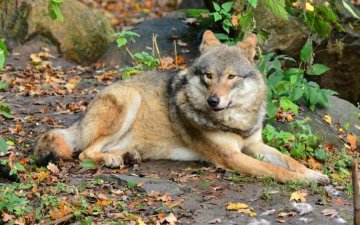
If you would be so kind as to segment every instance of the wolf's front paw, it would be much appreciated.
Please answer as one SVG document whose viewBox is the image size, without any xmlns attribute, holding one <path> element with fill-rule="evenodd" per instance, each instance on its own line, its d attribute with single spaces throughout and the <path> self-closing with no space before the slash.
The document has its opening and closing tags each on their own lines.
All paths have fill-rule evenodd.
<svg viewBox="0 0 360 225">
<path fill-rule="evenodd" d="M 141 158 L 140 154 L 136 151 L 130 151 L 120 154 L 114 154 L 116 153 L 106 155 L 104 158 L 105 167 L 106 166 L 112 168 L 124 167 L 122 166 L 127 165 L 133 166 L 131 165 L 137 164 L 141 162 Z"/>
<path fill-rule="evenodd" d="M 325 184 L 329 183 L 330 181 L 328 177 L 328 176 L 316 171 L 310 169 L 304 174 L 304 178 L 307 183 L 316 182 L 316 183 Z"/>
</svg>

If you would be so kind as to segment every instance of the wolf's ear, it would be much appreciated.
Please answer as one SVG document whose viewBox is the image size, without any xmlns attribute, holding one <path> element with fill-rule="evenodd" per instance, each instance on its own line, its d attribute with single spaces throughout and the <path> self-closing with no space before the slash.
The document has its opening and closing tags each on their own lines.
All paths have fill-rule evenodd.
<svg viewBox="0 0 360 225">
<path fill-rule="evenodd" d="M 256 52 L 257 38 L 255 34 L 252 34 L 246 38 L 241 42 L 237 43 L 237 46 L 244 50 L 246 57 L 252 62 L 254 59 Z"/>
<path fill-rule="evenodd" d="M 202 40 L 200 47 L 200 52 L 202 53 L 206 52 L 209 48 L 217 46 L 221 44 L 221 43 L 216 37 L 214 33 L 209 30 L 206 30 L 203 35 Z"/>
</svg>

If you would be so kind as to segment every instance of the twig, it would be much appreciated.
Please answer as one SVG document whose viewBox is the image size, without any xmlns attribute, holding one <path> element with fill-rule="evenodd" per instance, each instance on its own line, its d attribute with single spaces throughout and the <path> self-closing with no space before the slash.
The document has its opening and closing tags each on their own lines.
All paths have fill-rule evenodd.
<svg viewBox="0 0 360 225">
<path fill-rule="evenodd" d="M 174 47 L 175 61 L 176 69 L 178 69 L 178 64 L 177 53 L 177 49 L 176 40 L 174 40 Z"/>
<path fill-rule="evenodd" d="M 134 61 L 135 65 L 138 65 L 136 59 L 129 49 L 125 46 L 125 49 Z"/>
<path fill-rule="evenodd" d="M 354 159 L 353 162 L 352 175 L 353 191 L 353 195 L 354 213 L 354 225 L 360 225 L 360 198 L 359 187 L 358 168 L 358 163 L 356 159 Z"/>
<path fill-rule="evenodd" d="M 52 221 L 48 223 L 43 223 L 39 225 L 55 225 L 71 220 L 74 216 L 71 214 L 70 214 L 66 216 L 56 220 Z"/>
<path fill-rule="evenodd" d="M 157 54 L 159 58 L 160 64 L 163 71 L 165 70 L 164 66 L 161 60 L 161 57 L 157 42 L 157 35 L 153 34 L 153 44 L 155 47 Z"/>
</svg>

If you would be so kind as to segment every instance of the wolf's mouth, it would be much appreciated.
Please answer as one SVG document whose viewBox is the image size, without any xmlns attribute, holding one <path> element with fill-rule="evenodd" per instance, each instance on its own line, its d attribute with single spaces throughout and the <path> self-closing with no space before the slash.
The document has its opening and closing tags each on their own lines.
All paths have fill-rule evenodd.
<svg viewBox="0 0 360 225">
<path fill-rule="evenodd" d="M 226 107 L 220 108 L 213 108 L 211 107 L 209 108 L 213 111 L 217 111 L 215 112 L 221 111 L 227 108 L 229 108 L 232 102 L 231 100 L 228 105 Z"/>
</svg>

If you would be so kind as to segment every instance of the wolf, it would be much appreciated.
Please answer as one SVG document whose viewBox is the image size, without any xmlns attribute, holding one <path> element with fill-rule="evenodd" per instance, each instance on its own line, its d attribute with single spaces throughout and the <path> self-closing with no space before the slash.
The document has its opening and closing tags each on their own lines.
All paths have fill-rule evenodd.
<svg viewBox="0 0 360 225">
<path fill-rule="evenodd" d="M 189 68 L 174 75 L 168 72 L 147 72 L 113 84 L 101 91 L 89 105 L 84 117 L 65 129 L 54 129 L 40 135 L 33 151 L 39 165 L 59 159 L 70 160 L 76 151 L 82 152 L 78 156 L 80 160 L 89 159 L 109 167 L 119 167 L 125 164 L 138 163 L 142 160 L 161 159 L 190 161 L 203 160 L 245 174 L 270 177 L 281 182 L 295 181 L 325 183 L 330 182 L 327 176 L 306 167 L 290 157 L 263 143 L 262 136 L 263 121 L 266 113 L 265 97 L 266 89 L 263 76 L 257 68 L 254 60 L 257 42 L 255 33 L 233 46 L 228 46 L 221 43 L 211 31 L 205 31 L 200 46 L 200 55 Z"/>
</svg>

